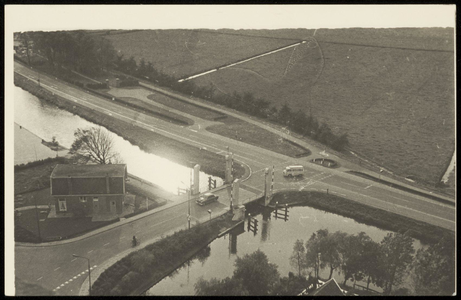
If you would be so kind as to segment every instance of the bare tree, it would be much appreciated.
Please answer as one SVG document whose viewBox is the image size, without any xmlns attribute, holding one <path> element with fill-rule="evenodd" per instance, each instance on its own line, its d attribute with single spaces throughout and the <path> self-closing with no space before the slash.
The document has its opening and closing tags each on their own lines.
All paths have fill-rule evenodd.
<svg viewBox="0 0 461 300">
<path fill-rule="evenodd" d="M 95 161 L 101 164 L 120 163 L 121 160 L 118 153 L 114 151 L 114 147 L 113 140 L 108 131 L 100 127 L 92 127 L 88 129 L 77 129 L 74 133 L 75 139 L 71 147 L 71 153 L 77 153 L 82 154 Z"/>
</svg>

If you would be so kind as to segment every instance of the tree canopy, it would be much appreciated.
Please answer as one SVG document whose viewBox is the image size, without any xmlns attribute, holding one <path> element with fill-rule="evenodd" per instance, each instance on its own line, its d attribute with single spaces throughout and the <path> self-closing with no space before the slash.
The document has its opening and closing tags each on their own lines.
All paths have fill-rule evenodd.
<svg viewBox="0 0 461 300">
<path fill-rule="evenodd" d="M 235 262 L 235 269 L 232 277 L 221 280 L 213 278 L 208 281 L 201 278 L 195 285 L 196 295 L 219 295 L 223 296 L 236 295 L 246 295 L 261 296 L 273 294 L 279 283 L 280 277 L 276 264 L 270 263 L 265 253 L 259 250 L 249 254 L 245 254 L 242 258 L 238 257 Z"/>
<path fill-rule="evenodd" d="M 77 153 L 82 154 L 100 164 L 118 163 L 122 161 L 121 160 L 118 153 L 114 149 L 114 145 L 112 137 L 108 131 L 101 127 L 92 127 L 88 129 L 77 129 L 74 133 L 75 139 L 71 147 L 71 153 Z"/>
</svg>

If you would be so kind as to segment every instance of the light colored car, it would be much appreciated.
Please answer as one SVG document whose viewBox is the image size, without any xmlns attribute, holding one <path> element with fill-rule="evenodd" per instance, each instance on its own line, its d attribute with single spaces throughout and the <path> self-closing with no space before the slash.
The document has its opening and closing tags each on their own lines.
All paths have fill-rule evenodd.
<svg viewBox="0 0 461 300">
<path fill-rule="evenodd" d="M 283 176 L 286 177 L 290 177 L 303 176 L 304 172 L 304 168 L 302 165 L 298 165 L 296 166 L 290 166 L 286 167 L 283 171 Z"/>
<path fill-rule="evenodd" d="M 211 193 L 205 193 L 204 195 L 200 196 L 200 197 L 196 202 L 197 204 L 201 206 L 214 202 L 218 200 L 219 196 L 215 195 Z"/>
</svg>

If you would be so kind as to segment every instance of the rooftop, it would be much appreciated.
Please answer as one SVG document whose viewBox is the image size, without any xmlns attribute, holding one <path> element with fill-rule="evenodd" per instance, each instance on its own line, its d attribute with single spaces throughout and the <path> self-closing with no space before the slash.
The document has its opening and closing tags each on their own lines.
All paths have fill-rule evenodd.
<svg viewBox="0 0 461 300">
<path fill-rule="evenodd" d="M 325 283 L 310 294 L 312 296 L 344 296 L 344 294 L 334 278 L 333 278 L 325 282 Z"/>
<path fill-rule="evenodd" d="M 103 177 L 107 176 L 112 177 L 124 177 L 126 170 L 126 164 L 109 164 L 103 165 L 99 164 L 89 165 L 62 164 L 57 164 L 54 169 L 51 175 L 52 178 L 63 177 Z"/>
</svg>

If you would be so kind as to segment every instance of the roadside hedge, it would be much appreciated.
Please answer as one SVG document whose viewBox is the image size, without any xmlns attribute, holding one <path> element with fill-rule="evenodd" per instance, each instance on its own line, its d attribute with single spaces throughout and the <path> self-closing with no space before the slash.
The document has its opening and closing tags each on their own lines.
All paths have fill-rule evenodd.
<svg viewBox="0 0 461 300">
<path fill-rule="evenodd" d="M 193 249 L 198 249 L 207 245 L 212 237 L 218 233 L 220 228 L 223 224 L 219 222 L 227 222 L 228 217 L 224 216 L 212 221 L 212 223 L 201 224 L 193 227 L 189 230 L 181 230 L 154 243 L 148 245 L 142 249 L 131 253 L 115 263 L 104 271 L 94 283 L 92 289 L 92 295 L 97 296 L 111 295 L 112 296 L 129 295 L 142 286 L 162 279 L 166 272 L 179 263 L 182 263 L 190 257 L 185 256 Z"/>
</svg>

